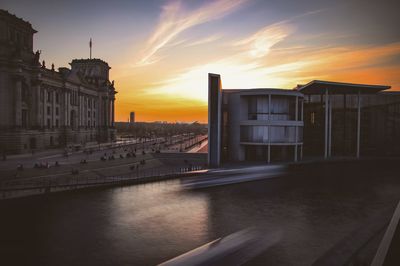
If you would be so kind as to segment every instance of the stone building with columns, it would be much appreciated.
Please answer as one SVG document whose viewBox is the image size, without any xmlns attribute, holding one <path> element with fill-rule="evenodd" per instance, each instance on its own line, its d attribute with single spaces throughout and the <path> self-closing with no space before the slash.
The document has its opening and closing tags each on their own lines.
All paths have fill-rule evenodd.
<svg viewBox="0 0 400 266">
<path fill-rule="evenodd" d="M 36 32 L 29 23 L 3 10 L 0 10 L 0 152 L 8 154 L 23 153 L 51 148 L 63 147 L 76 144 L 84 144 L 90 142 L 107 142 L 115 139 L 114 118 L 114 105 L 116 93 L 114 83 L 109 80 L 109 65 L 101 59 L 74 59 L 70 64 L 70 68 L 62 67 L 55 71 L 53 63 L 48 69 L 44 61 L 40 62 L 40 51 L 33 53 L 33 36 Z"/>
</svg>

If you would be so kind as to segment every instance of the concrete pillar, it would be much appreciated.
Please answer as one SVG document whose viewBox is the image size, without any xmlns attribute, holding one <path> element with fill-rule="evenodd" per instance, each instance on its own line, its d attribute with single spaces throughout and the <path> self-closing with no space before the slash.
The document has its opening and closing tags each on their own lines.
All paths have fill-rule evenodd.
<svg viewBox="0 0 400 266">
<path fill-rule="evenodd" d="M 301 102 L 301 121 L 304 121 L 304 98 Z"/>
<path fill-rule="evenodd" d="M 329 130 L 328 139 L 328 156 L 331 157 L 331 151 L 332 135 L 332 96 L 329 100 L 329 122 L 328 126 Z"/>
<path fill-rule="evenodd" d="M 294 149 L 294 161 L 297 162 L 297 152 L 298 146 L 297 148 L 298 138 L 298 127 L 296 124 L 295 129 L 295 144 L 296 142 Z M 295 120 L 298 121 L 298 98 L 300 97 L 296 96 L 295 109 Z"/>
<path fill-rule="evenodd" d="M 268 120 L 271 121 L 271 94 L 269 94 L 268 97 Z"/>
<path fill-rule="evenodd" d="M 358 91 L 357 102 L 357 140 L 356 157 L 359 158 L 360 156 L 360 133 L 361 127 L 360 129 L 361 115 L 361 100 L 360 91 Z"/>
<path fill-rule="evenodd" d="M 327 158 L 328 156 L 328 114 L 329 100 L 328 89 L 325 89 L 325 135 L 324 152 L 324 158 Z"/>
<path fill-rule="evenodd" d="M 268 129 L 268 149 L 267 162 L 270 163 L 271 161 L 271 130 L 271 126 L 269 122 Z M 269 94 L 268 97 L 268 120 L 270 123 L 271 119 L 271 94 Z"/>
<path fill-rule="evenodd" d="M 208 136 L 209 144 L 208 159 L 208 163 L 210 167 L 220 167 L 221 151 L 221 111 L 222 99 L 221 82 L 220 75 L 208 73 Z"/>
<path fill-rule="evenodd" d="M 303 158 L 303 144 L 301 144 L 300 147 L 300 160 L 304 159 Z"/>
</svg>

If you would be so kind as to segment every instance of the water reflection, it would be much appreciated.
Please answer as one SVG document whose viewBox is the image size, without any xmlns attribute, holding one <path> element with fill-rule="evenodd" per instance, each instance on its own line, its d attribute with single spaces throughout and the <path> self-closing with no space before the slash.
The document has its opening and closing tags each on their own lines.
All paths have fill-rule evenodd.
<svg viewBox="0 0 400 266">
<path fill-rule="evenodd" d="M 250 263 L 250 265 L 309 265 L 319 256 L 330 248 L 338 241 L 360 226 L 370 217 L 378 214 L 381 209 L 390 205 L 400 199 L 400 182 L 397 177 L 397 173 L 370 173 L 366 172 L 356 178 L 348 176 L 320 177 L 287 177 L 198 190 L 181 190 L 180 181 L 176 180 L 118 188 L 106 188 L 90 191 L 56 194 L 45 197 L 36 197 L 0 202 L 0 256 L 4 265 L 154 265 L 175 257 L 220 237 L 228 235 L 245 228 L 257 226 L 267 234 L 282 230 L 282 237 L 279 242 Z"/>
<path fill-rule="evenodd" d="M 110 221 L 111 225 L 105 233 L 116 241 L 124 243 L 125 246 L 131 247 L 130 253 L 135 253 L 137 257 L 140 261 L 144 262 L 155 255 L 153 247 L 157 247 L 157 256 L 161 256 L 166 259 L 184 252 L 208 241 L 208 196 L 204 194 L 195 194 L 182 191 L 177 180 L 167 182 L 148 184 L 135 187 L 124 188 L 117 193 L 113 193 L 110 202 Z"/>
</svg>

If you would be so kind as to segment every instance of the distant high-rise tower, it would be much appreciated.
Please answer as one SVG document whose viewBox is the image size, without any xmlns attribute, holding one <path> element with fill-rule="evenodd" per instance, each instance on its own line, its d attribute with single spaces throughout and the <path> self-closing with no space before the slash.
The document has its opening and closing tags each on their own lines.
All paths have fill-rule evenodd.
<svg viewBox="0 0 400 266">
<path fill-rule="evenodd" d="M 130 112 L 130 123 L 135 123 L 135 112 Z"/>
</svg>

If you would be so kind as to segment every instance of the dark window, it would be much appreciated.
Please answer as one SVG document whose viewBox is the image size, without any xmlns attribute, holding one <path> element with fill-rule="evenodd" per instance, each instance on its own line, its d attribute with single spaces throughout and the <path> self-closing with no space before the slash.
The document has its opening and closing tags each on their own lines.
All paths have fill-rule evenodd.
<svg viewBox="0 0 400 266">
<path fill-rule="evenodd" d="M 56 93 L 55 95 L 55 99 L 57 104 L 59 103 L 59 93 Z"/>
<path fill-rule="evenodd" d="M 59 125 L 59 121 L 60 120 L 56 119 L 56 126 L 58 129 Z"/>
<path fill-rule="evenodd" d="M 58 114 L 59 116 L 59 108 L 57 106 L 55 110 L 57 116 Z"/>
<path fill-rule="evenodd" d="M 50 119 L 47 119 L 47 127 L 50 127 L 51 125 Z"/>
<path fill-rule="evenodd" d="M 47 92 L 47 102 L 51 102 L 51 92 Z"/>
<path fill-rule="evenodd" d="M 47 115 L 50 115 L 51 114 L 51 110 L 50 106 L 47 106 Z"/>
<path fill-rule="evenodd" d="M 88 117 L 90 117 L 90 111 L 88 111 Z"/>
</svg>

